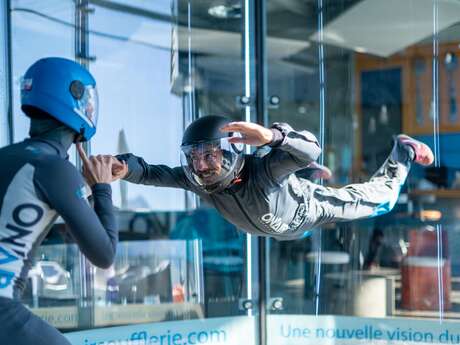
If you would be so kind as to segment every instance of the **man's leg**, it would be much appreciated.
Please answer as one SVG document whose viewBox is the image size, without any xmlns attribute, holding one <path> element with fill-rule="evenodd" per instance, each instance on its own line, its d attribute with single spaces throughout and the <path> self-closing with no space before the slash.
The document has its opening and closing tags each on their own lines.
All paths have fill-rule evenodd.
<svg viewBox="0 0 460 345">
<path fill-rule="evenodd" d="M 433 160 L 433 155 L 428 146 L 405 135 L 396 136 L 393 149 L 386 161 L 368 182 L 348 185 L 341 188 L 333 188 L 310 184 L 310 209 L 316 216 L 314 226 L 330 222 L 353 220 L 381 215 L 391 211 L 397 201 L 401 187 L 405 183 L 412 161 L 422 165 L 430 165 Z"/>
</svg>

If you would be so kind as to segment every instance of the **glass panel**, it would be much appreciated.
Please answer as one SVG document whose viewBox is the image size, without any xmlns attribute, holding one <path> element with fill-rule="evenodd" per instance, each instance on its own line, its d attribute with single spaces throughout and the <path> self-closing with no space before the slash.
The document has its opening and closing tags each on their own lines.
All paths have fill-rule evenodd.
<svg viewBox="0 0 460 345">
<path fill-rule="evenodd" d="M 163 15 L 170 16 L 171 12 L 171 1 L 157 1 L 153 2 L 148 0 L 130 0 L 129 2 L 121 0 L 114 0 L 110 2 L 113 4 L 107 4 L 108 6 L 112 5 L 112 8 L 117 8 L 117 5 L 128 5 L 139 13 L 143 13 L 140 11 L 146 11 L 145 14 L 150 13 L 148 14 Z"/>
<path fill-rule="evenodd" d="M 317 1 L 313 2 L 269 0 L 267 9 L 268 35 L 268 96 L 279 96 L 269 104 L 269 122 L 281 121 L 290 123 L 295 129 L 312 131 L 323 146 L 322 162 L 332 171 L 332 177 L 323 180 L 315 179 L 315 169 L 307 167 L 296 174 L 305 180 L 313 202 L 322 211 L 310 217 L 320 217 L 310 237 L 296 241 L 270 242 L 269 268 L 270 302 L 282 299 L 282 309 L 269 302 L 269 343 L 292 340 L 292 344 L 319 344 L 340 338 L 339 330 L 347 330 L 350 341 L 359 341 L 358 329 L 362 329 L 364 322 L 382 334 L 380 339 L 403 342 L 410 339 L 393 332 L 403 332 L 415 342 L 442 342 L 445 336 L 438 320 L 457 320 L 460 316 L 456 301 L 457 257 L 457 237 L 458 158 L 452 147 L 458 147 L 458 44 L 459 4 L 445 1 Z M 368 181 L 391 153 L 391 161 L 406 162 L 407 140 L 400 139 L 402 145 L 393 152 L 395 134 L 405 133 L 427 144 L 434 153 L 434 162 L 429 168 L 413 162 L 408 177 L 401 190 L 397 187 L 386 192 L 373 192 L 373 198 L 366 200 L 366 191 L 353 187 L 337 190 L 344 185 Z M 274 37 L 299 48 L 282 56 L 269 43 Z M 391 322 L 393 317 L 404 318 L 404 322 Z M 423 323 L 421 318 L 435 320 Z M 418 160 L 423 154 L 417 149 Z M 388 195 L 395 195 L 393 203 Z M 339 315 L 354 316 L 346 319 Z"/>
<path fill-rule="evenodd" d="M 74 59 L 74 2 L 69 0 L 48 0 L 39 2 L 24 0 L 11 0 L 12 47 L 13 83 L 14 107 L 14 142 L 21 141 L 28 135 L 29 125 L 29 121 L 27 117 L 23 115 L 20 109 L 20 103 L 19 82 L 21 77 L 29 66 L 39 58 L 51 56 L 56 56 Z"/>
<path fill-rule="evenodd" d="M 252 257 L 253 242 L 216 212 L 179 189 L 156 188 L 122 182 L 114 184 L 112 189 L 120 239 L 117 258 L 109 269 L 103 270 L 90 265 L 69 237 L 67 225 L 60 223 L 51 231 L 36 254 L 36 261 L 31 272 L 24 303 L 36 313 L 61 330 L 74 344 L 141 339 L 148 336 L 151 343 L 181 337 L 191 343 L 215 343 L 230 344 L 257 341 L 254 312 L 242 306 L 248 298 L 255 298 L 252 270 L 256 264 Z M 89 59 L 83 59 L 97 81 L 100 105 L 98 132 L 89 145 L 92 154 L 115 154 L 123 152 L 133 152 L 152 164 L 179 165 L 179 151 L 183 130 L 193 119 L 210 114 L 223 114 L 235 119 L 252 119 L 254 108 L 239 101 L 243 96 L 252 97 L 249 64 L 242 49 L 251 43 L 243 38 L 242 5 L 236 2 L 223 8 L 218 4 L 184 1 L 169 1 L 151 2 L 133 1 L 90 2 L 95 11 L 88 11 L 88 30 L 83 33 L 89 44 Z M 14 74 L 16 86 L 25 69 L 38 58 L 51 55 L 74 58 L 74 32 L 83 28 L 73 26 L 75 2 L 37 2 L 12 0 Z M 27 135 L 28 121 L 19 111 L 19 92 L 15 90 L 15 141 Z M 173 324 L 161 321 L 181 321 Z"/>
<path fill-rule="evenodd" d="M 184 116 L 182 112 L 182 97 L 171 92 L 170 86 L 171 36 L 171 22 L 154 20 L 133 14 L 97 7 L 94 16 L 90 17 L 89 24 L 91 31 L 89 38 L 91 54 L 97 58 L 90 68 L 97 81 L 100 100 L 100 119 L 97 134 L 91 142 L 91 148 L 94 153 L 123 153 L 132 152 L 150 162 L 156 162 L 173 166 L 180 166 L 178 150 L 184 125 Z M 117 182 L 114 186 L 114 203 L 118 208 L 134 210 L 138 209 L 155 210 L 185 210 L 185 193 L 181 190 L 158 188 L 154 190 L 137 185 Z M 153 62 L 162 68 L 152 68 Z"/>
<path fill-rule="evenodd" d="M 108 271 L 95 268 L 94 273 L 93 296 L 96 307 L 94 311 L 94 323 L 96 327 L 183 319 L 204 318 L 203 301 L 203 270 L 201 240 L 152 240 L 150 241 L 138 241 L 122 242 L 117 249 L 117 258 L 115 263 Z"/>
<path fill-rule="evenodd" d="M 39 247 L 34 264 L 28 274 L 28 284 L 23 295 L 22 300 L 30 309 L 34 313 L 52 325 L 61 329 L 70 329 L 77 328 L 79 320 L 78 307 L 81 303 L 81 296 L 82 286 L 79 278 L 81 275 L 79 263 L 80 257 L 77 245 L 65 244 L 50 244 Z"/>
<path fill-rule="evenodd" d="M 30 65 L 40 58 L 52 56 L 66 57 L 73 60 L 74 54 L 74 2 L 55 0 L 37 2 L 22 0 L 14 0 L 10 2 L 11 10 L 10 14 L 12 42 L 11 59 L 12 65 L 13 83 L 11 92 L 13 96 L 13 142 L 23 141 L 28 136 L 30 120 L 20 110 L 20 79 Z M 65 226 L 60 218 L 52 228 L 44 242 L 44 246 L 39 248 L 35 256 L 37 261 L 33 265 L 26 280 L 27 285 L 24 292 L 24 303 L 35 313 L 60 328 L 74 328 L 78 326 L 77 308 L 80 303 L 81 289 L 80 285 L 79 256 L 77 249 L 70 237 L 60 235 L 65 233 Z M 75 149 L 69 151 L 71 162 L 75 162 Z"/>
<path fill-rule="evenodd" d="M 185 1 L 165 1 L 153 3 L 138 1 L 125 1 L 96 5 L 94 14 L 89 16 L 89 52 L 93 58 L 88 67 L 97 79 L 101 113 L 97 133 L 90 145 L 92 154 L 114 154 L 132 152 L 151 164 L 160 164 L 172 167 L 179 166 L 179 151 L 184 128 L 194 119 L 208 114 L 223 114 L 239 120 L 246 115 L 246 108 L 238 102 L 244 91 L 245 66 L 242 59 L 241 5 L 237 7 L 231 18 L 214 17 L 208 13 L 211 5 Z M 95 334 L 91 329 L 110 326 L 158 323 L 154 326 L 164 330 L 160 322 L 185 320 L 189 323 L 174 323 L 174 329 L 182 330 L 191 325 L 202 327 L 197 319 L 225 317 L 224 332 L 231 322 L 238 322 L 238 328 L 249 326 L 249 332 L 255 333 L 255 324 L 241 304 L 248 297 L 247 259 L 246 238 L 237 228 L 224 220 L 215 210 L 202 207 L 195 208 L 195 200 L 183 190 L 122 182 L 113 184 L 114 201 L 120 228 L 120 244 L 116 262 L 109 270 L 92 269 L 85 277 L 90 291 L 87 296 L 94 304 L 93 315 L 86 324 L 79 324 L 89 337 Z M 76 332 L 68 337 L 79 337 Z"/>
<path fill-rule="evenodd" d="M 8 42 L 7 37 L 7 10 L 6 5 L 2 4 L 0 7 L 0 23 L 5 23 L 0 26 L 0 41 L 5 42 L 0 48 L 0 147 L 5 145 L 9 142 L 8 133 L 8 105 L 9 103 L 8 98 L 9 94 L 8 89 L 9 82 L 8 61 L 8 47 L 6 42 Z"/>
</svg>

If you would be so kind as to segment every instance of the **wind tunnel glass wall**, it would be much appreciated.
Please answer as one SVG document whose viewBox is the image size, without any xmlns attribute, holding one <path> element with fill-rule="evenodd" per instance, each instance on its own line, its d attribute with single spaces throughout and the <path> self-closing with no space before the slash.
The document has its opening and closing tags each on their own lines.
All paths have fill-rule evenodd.
<svg viewBox="0 0 460 345">
<path fill-rule="evenodd" d="M 11 32 L 13 81 L 14 111 L 14 142 L 20 141 L 28 136 L 29 120 L 22 112 L 20 108 L 20 79 L 30 65 L 41 57 L 56 56 L 74 59 L 74 4 L 70 1 L 48 0 L 39 2 L 23 0 L 12 0 L 11 5 Z"/>
<path fill-rule="evenodd" d="M 315 179 L 315 170 L 307 167 L 297 173 L 298 177 L 332 188 L 339 188 L 348 184 L 368 181 L 390 154 L 395 134 L 405 133 L 429 145 L 435 154 L 435 164 L 425 168 L 414 163 L 392 212 L 361 220 L 328 224 L 312 230 L 310 237 L 301 240 L 288 242 L 270 241 L 269 268 L 269 301 L 283 299 L 282 310 L 269 303 L 269 343 L 309 344 L 336 343 L 342 335 L 351 342 L 363 339 L 370 343 L 380 339 L 401 344 L 405 341 L 443 343 L 458 339 L 457 322 L 460 316 L 460 302 L 457 297 L 460 270 L 458 217 L 460 120 L 459 109 L 460 72 L 458 67 L 460 4 L 448 1 L 385 1 L 373 0 L 351 1 L 285 1 L 269 0 L 267 4 L 267 44 L 268 106 L 269 122 L 281 121 L 290 123 L 295 129 L 306 129 L 316 134 L 324 149 L 319 161 L 332 170 L 332 177 L 326 180 Z M 292 49 L 282 49 L 272 44 L 276 39 Z M 340 205 L 343 200 L 338 196 L 335 202 Z"/>
<path fill-rule="evenodd" d="M 153 164 L 165 164 L 172 167 L 180 166 L 178 151 L 185 122 L 181 95 L 173 93 L 170 87 L 170 79 L 171 45 L 172 41 L 170 3 L 166 1 L 162 3 L 169 11 L 156 19 L 102 7 L 96 7 L 94 14 L 89 17 L 89 50 L 94 60 L 89 66 L 98 83 L 99 96 L 101 100 L 100 117 L 97 134 L 91 142 L 91 151 L 95 153 L 106 153 L 115 154 L 131 152 Z M 135 210 L 182 210 L 186 208 L 184 190 L 160 188 L 146 190 L 145 186 L 121 182 L 114 185 L 114 204 L 122 209 Z M 154 9 L 144 8 L 145 12 L 156 13 Z"/>
<path fill-rule="evenodd" d="M 7 144 L 9 140 L 8 125 L 8 107 L 9 103 L 8 98 L 9 93 L 8 90 L 9 77 L 8 68 L 8 48 L 5 43 L 0 49 L 0 118 L 0 146 L 3 146 Z M 0 26 L 0 37 L 2 42 L 7 42 L 7 10 L 6 6 L 0 6 L 0 22 L 5 24 Z"/>
<path fill-rule="evenodd" d="M 11 48 L 12 88 L 11 92 L 13 96 L 12 142 L 19 142 L 28 136 L 30 122 L 20 108 L 20 81 L 27 68 L 34 62 L 43 57 L 57 56 L 74 59 L 74 40 L 75 32 L 74 28 L 75 6 L 71 1 L 48 0 L 41 2 L 22 0 L 14 0 L 10 2 L 11 42 Z M 73 147 L 69 152 L 70 160 L 75 164 L 76 152 Z"/>
<path fill-rule="evenodd" d="M 20 109 L 20 79 L 30 65 L 42 57 L 57 56 L 74 59 L 74 4 L 69 1 L 10 1 L 10 9 L 11 51 L 8 52 L 11 59 L 12 75 L 12 83 L 10 91 L 13 98 L 13 118 L 6 128 L 12 130 L 13 136 L 10 141 L 19 142 L 28 137 L 29 127 L 29 120 Z M 24 292 L 24 301 L 32 310 L 46 319 L 46 315 L 52 315 L 57 312 L 55 324 L 59 326 L 71 320 L 75 321 L 75 313 L 65 313 L 70 309 L 76 311 L 80 287 L 78 278 L 73 286 L 69 285 L 71 280 L 80 275 L 78 264 L 78 252 L 71 246 L 58 245 L 49 256 L 39 252 L 36 257 L 36 263 L 30 272 L 27 286 Z M 59 233 L 64 233 L 64 224 L 59 219 L 44 243 L 63 243 Z M 71 162 L 75 162 L 75 151 L 70 151 Z M 47 306 L 59 306 L 55 311 L 50 311 Z M 6 93 L 2 91 L 2 97 L 7 97 Z M 7 24 L 2 20 L 2 26 Z M 45 285 L 51 281 L 51 286 Z"/>
<path fill-rule="evenodd" d="M 89 48 L 94 61 L 89 65 L 98 82 L 101 102 L 101 118 L 97 135 L 91 143 L 91 152 L 127 153 L 132 152 L 150 164 L 163 164 L 172 167 L 180 166 L 179 159 L 181 139 L 184 128 L 196 118 L 210 114 L 227 114 L 236 119 L 240 118 L 241 110 L 236 99 L 242 92 L 244 69 L 241 60 L 241 15 L 221 22 L 208 13 L 208 5 L 184 1 L 166 1 L 140 4 L 135 2 L 114 3 L 110 6 L 96 6 L 94 14 L 89 17 Z M 122 239 L 128 241 L 148 239 L 199 240 L 201 272 L 199 290 L 191 294 L 202 307 L 200 317 L 242 315 L 238 302 L 244 291 L 244 236 L 211 209 L 195 209 L 194 199 L 183 190 L 122 183 L 114 184 L 114 204 L 119 208 L 118 212 Z M 238 56 L 239 59 L 229 59 L 227 55 Z"/>
<path fill-rule="evenodd" d="M 97 82 L 99 97 L 99 119 L 97 133 L 88 145 L 91 154 L 114 154 L 131 152 L 151 163 L 178 167 L 181 139 L 184 128 L 196 118 L 210 114 L 225 114 L 238 121 L 249 113 L 239 100 L 245 92 L 245 67 L 243 49 L 242 5 L 232 8 L 231 13 L 213 12 L 211 3 L 184 1 L 90 1 L 87 11 L 73 1 L 36 1 L 11 1 L 12 48 L 14 84 L 14 141 L 18 142 L 28 135 L 29 120 L 20 112 L 19 81 L 28 66 L 41 57 L 54 55 L 76 60 L 75 37 L 82 34 L 87 44 L 87 57 L 77 57 L 86 63 Z M 65 333 L 73 343 L 143 338 L 145 327 L 125 328 L 118 333 L 104 330 L 110 326 L 149 324 L 150 332 L 157 334 L 167 331 L 162 321 L 183 321 L 168 327 L 185 332 L 191 327 L 196 331 L 187 333 L 191 343 L 209 336 L 209 344 L 213 337 L 199 319 L 208 319 L 206 325 L 225 334 L 220 342 L 239 341 L 238 337 L 250 335 L 251 341 L 256 342 L 254 321 L 241 306 L 241 300 L 247 297 L 246 254 L 246 238 L 240 230 L 227 222 L 213 209 L 198 206 L 197 200 L 182 190 L 121 182 L 115 182 L 112 188 L 120 239 L 114 264 L 107 270 L 95 268 L 82 255 L 68 233 L 68 227 L 60 219 L 37 251 L 23 301 L 35 313 Z M 83 14 L 87 18 L 86 27 L 75 25 L 75 16 Z M 230 337 L 229 327 L 237 327 L 245 330 Z M 227 321 L 219 318 L 236 317 Z"/>
<path fill-rule="evenodd" d="M 101 113 L 98 133 L 92 141 L 91 148 L 92 152 L 123 153 L 132 152 L 151 163 L 180 167 L 179 150 L 183 130 L 193 119 L 210 114 L 225 114 L 236 119 L 241 119 L 241 108 L 238 103 L 238 96 L 242 93 L 244 66 L 241 59 L 241 16 L 219 22 L 207 12 L 209 7 L 184 1 L 163 1 L 137 6 L 136 2 L 119 3 L 104 7 L 96 5 L 94 15 L 89 16 L 89 50 L 95 60 L 89 65 L 98 82 L 100 100 L 108 100 L 101 103 Z M 183 210 L 193 206 L 184 191 L 176 189 L 157 188 L 147 193 L 145 187 L 132 184 L 116 183 L 114 189 L 114 203 L 122 209 L 137 210 Z"/>
</svg>

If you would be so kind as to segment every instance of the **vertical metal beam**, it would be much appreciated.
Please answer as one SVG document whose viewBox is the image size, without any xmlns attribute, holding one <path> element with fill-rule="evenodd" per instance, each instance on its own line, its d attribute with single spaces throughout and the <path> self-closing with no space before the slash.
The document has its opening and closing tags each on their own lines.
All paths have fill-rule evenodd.
<svg viewBox="0 0 460 345">
<path fill-rule="evenodd" d="M 254 22 L 255 30 L 254 28 L 255 40 L 255 60 L 256 64 L 255 68 L 256 90 L 255 88 L 256 100 L 256 115 L 257 123 L 264 125 L 268 125 L 268 116 L 266 103 L 267 97 L 267 84 L 266 61 L 266 45 L 265 47 L 267 29 L 266 12 L 266 0 L 252 0 L 255 1 L 254 8 Z"/>
<path fill-rule="evenodd" d="M 88 19 L 88 13 L 93 11 L 89 6 L 89 0 L 76 0 L 75 3 L 75 57 L 76 61 L 87 68 L 89 67 L 89 62 L 94 60 L 96 58 L 89 56 L 89 42 Z"/>
<path fill-rule="evenodd" d="M 9 0 L 4 1 L 5 19 L 5 26 L 6 52 L 5 57 L 6 61 L 5 66 L 5 100 L 7 103 L 7 126 L 8 124 L 7 135 L 8 135 L 7 142 L 11 144 L 14 140 L 14 131 L 13 108 L 13 87 L 12 64 L 12 41 L 11 18 L 11 1 Z"/>
<path fill-rule="evenodd" d="M 182 92 L 186 94 L 183 97 L 183 102 L 185 102 L 186 107 L 183 113 L 183 126 L 184 132 L 188 125 L 199 118 L 198 105 L 196 101 L 195 84 L 195 57 L 192 51 L 192 27 L 193 25 L 192 20 L 193 16 L 192 11 L 192 1 L 188 0 L 186 4 L 187 18 L 187 75 L 186 80 L 184 79 Z M 176 46 L 178 56 L 182 55 L 179 50 L 179 14 L 181 11 L 179 8 L 179 0 L 172 0 L 175 1 L 174 8 L 176 12 L 171 14 L 171 17 L 175 19 L 173 23 L 175 31 L 174 32 L 177 36 L 177 48 Z M 194 193 L 188 191 L 184 191 L 185 195 L 186 209 L 189 210 L 198 208 L 200 205 L 200 198 Z M 181 68 L 179 57 L 176 62 L 178 68 Z"/>
<path fill-rule="evenodd" d="M 82 65 L 87 68 L 89 67 L 89 62 L 90 60 L 88 52 L 89 51 L 88 32 L 88 15 L 87 15 L 89 11 L 88 7 L 89 3 L 88 0 L 75 0 L 75 7 L 74 14 L 75 18 L 74 33 L 74 48 L 75 60 Z M 89 143 L 86 141 L 83 145 L 84 150 L 89 154 L 90 152 Z M 77 153 L 76 158 L 77 168 L 81 170 L 81 162 Z"/>
<path fill-rule="evenodd" d="M 75 36 L 74 40 L 75 54 L 75 60 L 83 66 L 89 70 L 89 63 L 95 61 L 96 57 L 89 55 L 89 39 L 88 16 L 89 14 L 94 12 L 94 9 L 89 6 L 90 4 L 89 0 L 75 0 Z M 83 147 L 88 154 L 90 154 L 90 143 L 88 142 L 83 143 Z M 80 164 L 78 154 L 77 156 L 77 166 Z"/>
<path fill-rule="evenodd" d="M 256 86 L 255 90 L 256 122 L 265 126 L 268 124 L 268 117 L 266 104 L 267 96 L 266 57 L 266 49 L 265 45 L 266 37 L 266 0 L 253 0 L 254 4 L 253 6 L 254 12 L 253 20 L 254 24 L 254 36 L 255 50 L 254 54 L 255 60 L 255 76 Z M 267 248 L 267 239 L 263 237 L 259 237 L 258 242 L 258 247 L 259 291 L 259 340 L 261 345 L 267 344 L 267 314 L 268 286 L 267 281 L 268 277 Z"/>
<path fill-rule="evenodd" d="M 242 3 L 242 11 L 241 32 L 242 38 L 241 57 L 244 66 L 243 73 L 244 86 L 242 98 L 249 101 L 243 106 L 243 120 L 250 122 L 254 120 L 254 107 L 253 102 L 255 85 L 254 70 L 255 61 L 254 54 L 254 17 L 254 8 L 255 4 L 253 0 L 245 0 Z M 254 303 L 255 286 L 254 282 L 258 279 L 258 270 L 255 266 L 258 262 L 254 259 L 258 254 L 256 237 L 246 233 L 245 271 L 243 280 L 246 282 L 244 298 L 251 303 L 245 306 L 241 305 L 245 309 L 249 317 L 254 316 L 258 303 Z M 250 147 L 247 145 L 245 154 L 250 154 Z"/>
<path fill-rule="evenodd" d="M 323 37 L 324 33 L 324 26 L 325 8 L 323 0 L 317 0 L 317 18 L 318 24 L 317 28 L 319 36 L 318 49 L 319 89 L 319 101 L 320 118 L 319 139 L 320 145 L 323 149 L 323 153 L 319 159 L 320 164 L 324 164 L 325 132 L 326 110 L 326 73 L 325 64 L 324 41 Z M 320 315 L 320 302 L 321 280 L 322 274 L 321 270 L 322 264 L 322 231 L 317 231 L 314 236 L 314 240 L 318 245 L 317 261 L 315 267 L 315 314 Z M 321 185 L 323 182 L 321 179 Z"/>
<path fill-rule="evenodd" d="M 439 46 L 440 42 L 439 37 L 439 0 L 432 0 L 433 18 L 433 38 L 432 77 L 432 102 L 434 110 L 433 123 L 434 157 L 435 158 L 434 165 L 436 167 L 440 167 L 441 152 L 439 142 L 439 129 L 440 123 L 439 112 L 440 108 L 439 101 Z M 442 323 L 444 319 L 444 307 L 445 303 L 444 298 L 444 293 L 445 289 L 443 277 L 444 260 L 443 247 L 444 243 L 443 238 L 443 224 L 438 223 L 436 226 L 437 250 L 437 276 L 438 284 L 439 322 Z"/>
<path fill-rule="evenodd" d="M 84 255 L 81 254 L 79 258 L 80 276 L 81 274 L 80 287 L 80 299 L 78 309 L 79 321 L 78 319 L 79 328 L 91 328 L 94 324 L 94 303 L 92 287 L 93 276 L 94 270 Z M 75 0 L 75 10 L 74 17 L 75 23 L 74 40 L 75 60 L 88 69 L 90 60 L 93 60 L 89 57 L 88 26 L 88 13 L 90 12 L 88 0 Z M 76 152 L 76 165 L 80 171 L 82 167 L 82 162 Z M 84 142 L 83 147 L 88 155 L 90 152 L 89 142 Z"/>
<path fill-rule="evenodd" d="M 258 257 L 259 279 L 259 304 L 258 302 L 259 310 L 259 344 L 263 345 L 267 345 L 267 302 L 268 298 L 267 293 L 267 262 L 266 264 L 267 256 L 266 254 L 267 250 L 267 239 L 263 237 L 258 238 L 259 253 Z"/>
</svg>

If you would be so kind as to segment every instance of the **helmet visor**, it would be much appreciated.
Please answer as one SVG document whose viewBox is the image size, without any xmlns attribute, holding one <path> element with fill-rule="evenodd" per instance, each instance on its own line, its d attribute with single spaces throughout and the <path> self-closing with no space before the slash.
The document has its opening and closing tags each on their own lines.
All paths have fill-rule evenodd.
<svg viewBox="0 0 460 345">
<path fill-rule="evenodd" d="M 97 89 L 91 85 L 86 85 L 83 95 L 80 99 L 76 100 L 76 107 L 74 110 L 92 127 L 96 127 L 98 119 L 98 96 Z"/>
<path fill-rule="evenodd" d="M 202 187 L 216 186 L 225 181 L 234 173 L 238 160 L 242 153 L 244 144 L 233 144 L 228 141 L 228 137 L 216 140 L 197 144 L 181 146 L 181 164 L 189 180 L 197 186 Z"/>
</svg>

